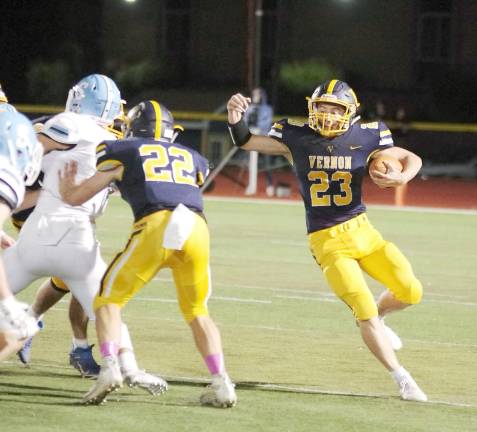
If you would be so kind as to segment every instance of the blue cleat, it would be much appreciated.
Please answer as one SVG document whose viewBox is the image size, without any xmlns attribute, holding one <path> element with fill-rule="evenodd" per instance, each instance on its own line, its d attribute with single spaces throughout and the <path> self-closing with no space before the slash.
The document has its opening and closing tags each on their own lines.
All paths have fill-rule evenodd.
<svg viewBox="0 0 477 432">
<path fill-rule="evenodd" d="M 26 365 L 30 362 L 33 337 L 32 337 L 27 340 L 23 346 L 17 353 L 17 355 L 19 359 L 22 363 Z M 44 324 L 42 320 L 41 320 L 39 321 L 38 322 L 38 326 L 41 331 L 44 327 Z"/>
<path fill-rule="evenodd" d="M 91 378 L 99 375 L 100 370 L 100 366 L 96 362 L 93 357 L 92 351 L 93 345 L 91 345 L 86 348 L 77 347 L 73 349 L 69 354 L 69 362 L 71 366 L 78 370 L 83 377 Z"/>
</svg>

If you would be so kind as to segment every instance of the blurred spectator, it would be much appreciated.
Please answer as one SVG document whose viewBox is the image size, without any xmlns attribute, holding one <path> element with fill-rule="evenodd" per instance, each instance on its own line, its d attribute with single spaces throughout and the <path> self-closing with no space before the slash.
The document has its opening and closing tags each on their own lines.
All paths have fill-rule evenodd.
<svg viewBox="0 0 477 432">
<path fill-rule="evenodd" d="M 378 99 L 376 103 L 375 114 L 376 120 L 384 120 L 386 116 L 386 107 L 384 103 L 381 99 Z"/>
</svg>

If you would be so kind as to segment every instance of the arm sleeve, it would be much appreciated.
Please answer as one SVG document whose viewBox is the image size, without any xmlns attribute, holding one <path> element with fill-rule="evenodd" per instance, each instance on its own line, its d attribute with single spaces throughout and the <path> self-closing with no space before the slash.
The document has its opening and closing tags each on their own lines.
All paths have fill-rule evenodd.
<svg viewBox="0 0 477 432">
<path fill-rule="evenodd" d="M 113 144 L 117 142 L 113 141 L 104 141 L 96 147 L 96 167 L 98 171 L 108 171 L 113 169 L 124 164 L 121 154 L 116 152 Z"/>
<path fill-rule="evenodd" d="M 394 142 L 392 136 L 392 134 L 389 128 L 384 122 L 380 121 L 378 131 L 379 129 L 379 145 L 380 147 L 384 147 L 386 148 L 394 146 Z"/>
<path fill-rule="evenodd" d="M 269 133 L 268 131 L 268 136 L 277 140 L 285 144 L 284 139 L 284 132 L 286 121 L 286 119 L 283 119 L 279 121 L 274 123 L 271 127 Z"/>
</svg>

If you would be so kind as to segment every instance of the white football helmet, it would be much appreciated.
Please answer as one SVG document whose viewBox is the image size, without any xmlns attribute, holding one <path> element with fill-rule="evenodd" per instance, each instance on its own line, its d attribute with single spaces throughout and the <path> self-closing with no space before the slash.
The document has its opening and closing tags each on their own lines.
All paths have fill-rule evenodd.
<svg viewBox="0 0 477 432">
<path fill-rule="evenodd" d="M 28 186 L 34 183 L 40 172 L 43 153 L 43 147 L 37 139 L 32 125 L 28 118 L 14 109 L 9 108 L 9 104 L 4 104 L 0 106 L 0 160 L 17 170 L 19 174 L 23 177 L 26 185 Z"/>
<path fill-rule="evenodd" d="M 92 116 L 101 126 L 109 126 L 113 124 L 115 119 L 123 117 L 123 102 L 118 87 L 112 79 L 104 75 L 98 74 L 92 74 L 82 79 L 70 89 L 65 109 L 66 112 L 72 112 Z"/>
</svg>

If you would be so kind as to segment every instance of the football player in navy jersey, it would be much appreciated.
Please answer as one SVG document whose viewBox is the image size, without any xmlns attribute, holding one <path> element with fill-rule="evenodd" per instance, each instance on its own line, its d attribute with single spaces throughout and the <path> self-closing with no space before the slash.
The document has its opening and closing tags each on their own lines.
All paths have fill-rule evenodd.
<svg viewBox="0 0 477 432">
<path fill-rule="evenodd" d="M 359 325 L 362 337 L 368 348 L 390 373 L 398 385 L 402 400 L 426 401 L 427 397 L 407 371 L 401 366 L 393 349 L 399 349 L 402 345 L 398 336 L 382 320 L 386 314 L 420 302 L 422 295 L 422 285 L 413 273 L 410 263 L 394 244 L 385 240 L 368 220 L 362 198 L 362 183 L 369 161 L 379 154 L 386 154 L 397 158 L 404 168 L 401 173 L 388 164 L 386 173 L 370 172 L 371 179 L 380 187 L 396 187 L 410 181 L 418 172 L 422 164 L 421 159 L 410 151 L 394 146 L 391 132 L 383 122 L 361 123 L 357 114 L 359 103 L 355 93 L 349 85 L 342 81 L 334 79 L 319 85 L 308 100 L 309 119 L 307 125 L 287 118 L 274 124 L 267 136 L 251 134 L 243 118 L 251 99 L 237 93 L 230 98 L 227 105 L 229 129 L 234 143 L 245 150 L 285 156 L 293 166 L 304 202 L 309 243 L 313 256 L 322 269 L 327 281 L 337 296 L 348 305 Z M 387 287 L 376 303 L 363 277 L 363 271 Z"/>
<path fill-rule="evenodd" d="M 100 404 L 110 392 L 123 384 L 117 360 L 121 310 L 133 296 L 163 268 L 171 268 L 177 291 L 180 310 L 191 328 L 196 345 L 212 376 L 212 382 L 200 399 L 202 404 L 225 408 L 234 406 L 237 400 L 234 387 L 225 369 L 220 334 L 208 311 L 207 302 L 211 290 L 209 268 L 209 233 L 203 213 L 203 204 L 200 188 L 208 172 L 208 161 L 195 151 L 173 141 L 176 135 L 172 115 L 167 108 L 155 101 L 143 101 L 129 111 L 125 140 L 103 142 L 97 148 L 97 174 L 75 185 L 76 169 L 74 164 L 67 165 L 60 179 L 60 189 L 63 199 L 71 205 L 78 205 L 108 186 L 111 182 L 115 182 L 123 198 L 131 207 L 135 220 L 129 240 L 123 251 L 116 255 L 104 274 L 99 292 L 94 303 L 97 331 L 103 363 L 97 382 L 84 397 L 83 403 Z"/>
</svg>

